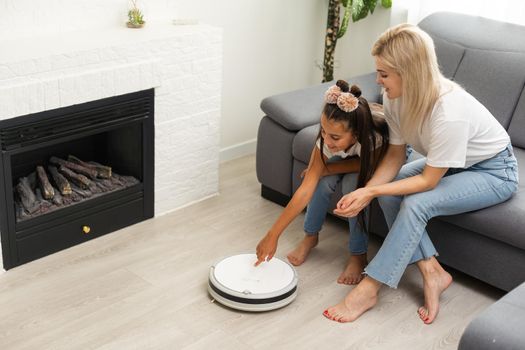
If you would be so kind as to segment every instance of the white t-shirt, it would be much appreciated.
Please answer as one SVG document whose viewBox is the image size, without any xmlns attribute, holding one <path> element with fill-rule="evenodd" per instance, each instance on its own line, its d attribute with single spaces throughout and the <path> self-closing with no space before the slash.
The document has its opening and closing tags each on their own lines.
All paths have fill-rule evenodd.
<svg viewBox="0 0 525 350">
<path fill-rule="evenodd" d="M 390 144 L 398 145 L 403 144 L 409 144 L 419 153 L 427 157 L 426 164 L 434 167 L 457 168 L 465 168 L 484 160 L 488 159 L 500 152 L 510 143 L 510 138 L 506 131 L 490 112 L 478 101 L 471 95 L 461 88 L 455 86 L 442 94 L 436 103 L 429 118 L 424 123 L 420 132 L 413 135 L 405 135 L 401 132 L 400 117 L 402 98 L 398 98 L 391 100 L 384 94 L 383 99 L 385 118 L 389 127 Z"/>
<path fill-rule="evenodd" d="M 334 153 L 330 151 L 326 144 L 323 144 L 323 154 L 329 159 L 335 156 L 338 156 L 344 159 L 345 158 L 355 156 L 360 156 L 361 150 L 361 146 L 359 142 L 357 142 L 345 151 L 339 151 Z M 320 138 L 318 138 L 316 144 L 317 148 L 320 149 Z"/>
</svg>

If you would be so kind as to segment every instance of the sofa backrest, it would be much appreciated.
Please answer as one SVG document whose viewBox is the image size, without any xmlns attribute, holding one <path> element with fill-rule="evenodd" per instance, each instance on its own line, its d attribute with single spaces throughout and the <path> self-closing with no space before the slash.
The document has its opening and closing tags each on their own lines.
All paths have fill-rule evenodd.
<svg viewBox="0 0 525 350">
<path fill-rule="evenodd" d="M 525 148 L 525 26 L 515 25 L 485 18 L 447 12 L 439 12 L 430 15 L 417 24 L 433 38 L 439 63 L 443 74 L 458 83 L 488 108 L 498 120 L 508 131 L 514 146 Z"/>
</svg>

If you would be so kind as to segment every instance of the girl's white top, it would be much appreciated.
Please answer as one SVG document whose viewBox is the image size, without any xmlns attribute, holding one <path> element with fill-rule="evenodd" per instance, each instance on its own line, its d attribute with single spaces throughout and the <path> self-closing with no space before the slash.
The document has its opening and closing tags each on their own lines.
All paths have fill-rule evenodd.
<svg viewBox="0 0 525 350">
<path fill-rule="evenodd" d="M 360 156 L 361 150 L 361 145 L 358 141 L 356 143 L 346 150 L 345 151 L 331 152 L 329 148 L 328 148 L 326 144 L 323 144 L 323 154 L 329 159 L 335 156 L 338 156 L 344 159 L 345 158 L 355 156 Z M 318 138 L 316 143 L 317 149 L 320 149 L 320 138 Z"/>
<path fill-rule="evenodd" d="M 484 160 L 488 159 L 500 152 L 510 143 L 510 138 L 506 131 L 490 112 L 478 101 L 471 95 L 460 87 L 454 86 L 442 93 L 435 105 L 430 116 L 423 124 L 416 134 L 410 135 L 402 132 L 400 125 L 402 97 L 391 100 L 384 94 L 383 99 L 385 118 L 389 127 L 390 144 L 398 145 L 409 144 L 419 153 L 427 157 L 426 164 L 434 167 L 465 168 Z"/>
</svg>

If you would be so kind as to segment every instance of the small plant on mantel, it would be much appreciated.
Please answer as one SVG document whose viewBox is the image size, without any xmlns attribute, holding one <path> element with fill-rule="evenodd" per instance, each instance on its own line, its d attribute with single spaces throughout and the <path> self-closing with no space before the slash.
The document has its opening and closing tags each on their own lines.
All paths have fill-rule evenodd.
<svg viewBox="0 0 525 350">
<path fill-rule="evenodd" d="M 144 26 L 145 22 L 143 19 L 143 15 L 140 9 L 137 7 L 136 0 L 131 0 L 133 6 L 128 12 L 128 18 L 130 20 L 126 23 L 129 28 L 140 28 Z"/>
</svg>

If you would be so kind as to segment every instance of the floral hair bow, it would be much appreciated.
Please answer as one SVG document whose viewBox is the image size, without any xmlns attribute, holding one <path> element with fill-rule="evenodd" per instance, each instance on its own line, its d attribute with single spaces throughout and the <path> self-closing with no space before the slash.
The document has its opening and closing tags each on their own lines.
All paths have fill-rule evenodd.
<svg viewBox="0 0 525 350">
<path fill-rule="evenodd" d="M 329 104 L 336 104 L 343 111 L 348 113 L 354 111 L 358 106 L 359 102 L 358 98 L 353 95 L 352 93 L 348 92 L 343 92 L 339 86 L 333 84 L 325 93 L 325 102 Z"/>
</svg>

